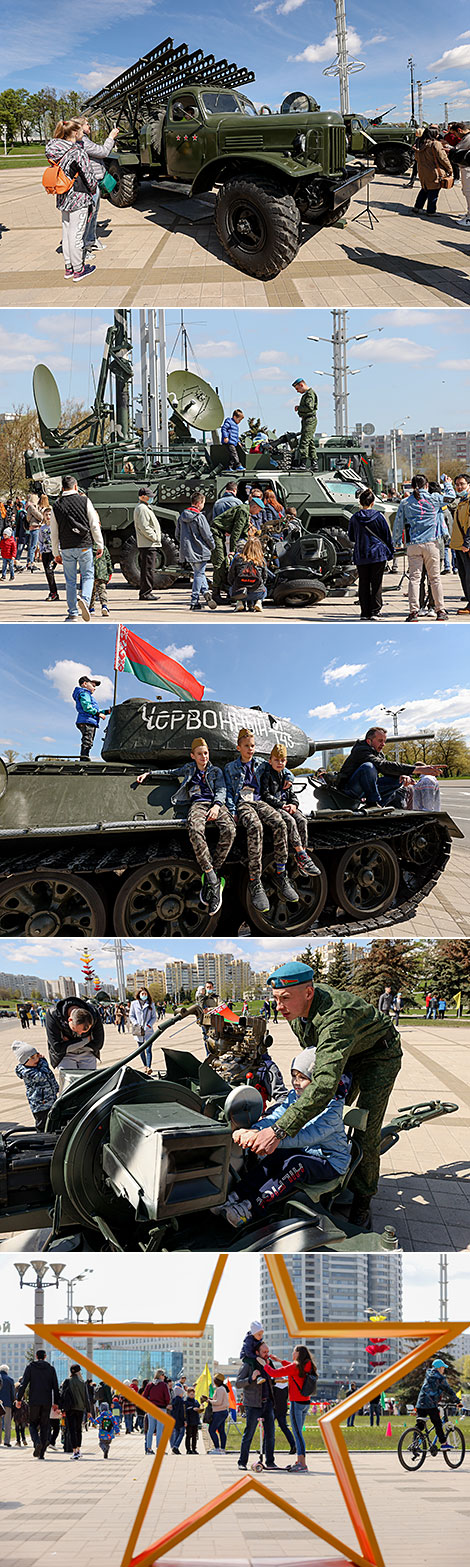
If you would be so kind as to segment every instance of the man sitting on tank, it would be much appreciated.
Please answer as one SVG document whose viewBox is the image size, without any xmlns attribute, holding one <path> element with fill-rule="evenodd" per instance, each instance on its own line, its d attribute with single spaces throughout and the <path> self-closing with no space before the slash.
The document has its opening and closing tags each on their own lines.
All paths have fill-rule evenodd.
<svg viewBox="0 0 470 1567">
<path fill-rule="evenodd" d="M 390 761 L 384 756 L 383 747 L 387 734 L 387 730 L 373 725 L 366 733 L 365 738 L 355 742 L 349 755 L 345 760 L 337 776 L 336 783 L 346 793 L 359 800 L 364 799 L 367 805 L 381 807 L 392 806 L 403 808 L 405 804 L 405 798 L 403 786 L 415 770 L 414 766 Z"/>
<path fill-rule="evenodd" d="M 294 774 L 286 767 L 287 757 L 287 748 L 283 743 L 277 743 L 271 750 L 269 760 L 262 765 L 260 776 L 261 798 L 282 814 L 285 821 L 289 845 L 294 854 L 297 865 L 302 874 L 309 876 L 318 876 L 322 873 L 307 852 L 308 832 L 307 822 L 300 810 L 293 790 Z"/>
<path fill-rule="evenodd" d="M 333 1098 L 321 1112 L 305 1123 L 297 1134 L 286 1138 L 279 1150 L 268 1156 L 257 1159 L 248 1151 L 242 1168 L 237 1177 L 235 1187 L 225 1202 L 211 1211 L 224 1216 L 234 1229 L 256 1217 L 265 1217 L 273 1203 L 278 1203 L 299 1183 L 324 1183 L 335 1181 L 347 1171 L 351 1155 L 343 1120 L 344 1099 L 352 1084 L 352 1073 L 346 1071 L 341 1078 Z M 277 1123 L 310 1085 L 315 1069 L 316 1047 L 309 1047 L 295 1056 L 291 1065 L 292 1088 L 282 1096 L 250 1130 L 253 1134 L 266 1128 L 275 1127 Z M 243 1143 L 243 1137 L 234 1133 L 234 1141 Z"/>
<path fill-rule="evenodd" d="M 223 884 L 218 874 L 229 852 L 235 837 L 235 825 L 226 804 L 226 787 L 222 770 L 210 762 L 210 755 L 206 740 L 196 736 L 192 743 L 189 763 L 172 770 L 166 776 L 182 776 L 181 786 L 172 799 L 172 804 L 182 806 L 187 815 L 188 833 L 195 857 L 202 871 L 200 901 L 211 917 L 218 913 L 222 902 Z M 207 840 L 207 828 L 214 823 L 218 831 L 218 844 L 212 855 Z M 137 783 L 141 783 L 159 774 L 148 771 L 138 776 Z"/>
</svg>

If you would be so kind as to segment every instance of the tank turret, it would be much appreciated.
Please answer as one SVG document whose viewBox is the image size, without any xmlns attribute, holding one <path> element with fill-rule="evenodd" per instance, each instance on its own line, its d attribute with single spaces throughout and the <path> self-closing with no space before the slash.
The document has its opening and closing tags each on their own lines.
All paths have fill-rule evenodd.
<svg viewBox="0 0 470 1567">
<path fill-rule="evenodd" d="M 207 742 L 213 762 L 223 767 L 235 756 L 239 728 L 252 728 L 255 738 L 257 755 L 267 759 L 275 743 L 286 744 L 289 767 L 298 767 L 318 748 L 301 729 L 286 718 L 279 718 L 256 707 L 241 707 L 216 701 L 181 703 L 130 699 L 113 708 L 104 739 L 102 754 L 106 760 L 140 764 L 153 763 L 171 767 L 188 760 L 192 741 L 198 736 Z"/>
</svg>

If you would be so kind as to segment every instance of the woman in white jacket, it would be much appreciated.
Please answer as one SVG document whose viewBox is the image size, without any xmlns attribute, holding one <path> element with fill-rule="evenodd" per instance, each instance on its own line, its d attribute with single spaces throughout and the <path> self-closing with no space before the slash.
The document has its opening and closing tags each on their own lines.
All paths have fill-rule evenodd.
<svg viewBox="0 0 470 1567">
<path fill-rule="evenodd" d="M 131 1003 L 129 1014 L 129 1020 L 133 1034 L 142 1045 L 141 1056 L 146 1074 L 151 1076 L 152 1054 L 152 1046 L 145 1043 L 155 1030 L 156 1024 L 156 1009 L 148 989 L 143 986 L 139 991 L 138 995 Z"/>
</svg>

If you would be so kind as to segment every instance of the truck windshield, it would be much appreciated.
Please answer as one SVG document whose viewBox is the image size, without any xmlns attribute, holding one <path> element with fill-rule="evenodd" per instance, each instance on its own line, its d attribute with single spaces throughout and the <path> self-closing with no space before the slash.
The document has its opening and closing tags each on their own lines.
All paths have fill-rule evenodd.
<svg viewBox="0 0 470 1567">
<path fill-rule="evenodd" d="M 256 110 L 252 102 L 243 95 L 235 96 L 232 92 L 211 90 L 203 92 L 202 96 L 205 108 L 210 113 L 232 113 L 252 115 L 256 115 Z"/>
</svg>

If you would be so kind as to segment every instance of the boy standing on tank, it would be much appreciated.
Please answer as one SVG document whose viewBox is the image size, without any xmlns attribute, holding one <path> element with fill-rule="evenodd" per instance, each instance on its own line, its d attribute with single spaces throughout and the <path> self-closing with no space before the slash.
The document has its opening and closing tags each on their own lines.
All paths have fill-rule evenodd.
<svg viewBox="0 0 470 1567">
<path fill-rule="evenodd" d="M 251 900 L 256 910 L 265 914 L 269 912 L 269 902 L 262 883 L 263 828 L 268 825 L 271 829 L 274 843 L 275 875 L 280 896 L 288 902 L 294 904 L 298 902 L 298 895 L 287 876 L 288 841 L 285 817 L 262 798 L 260 780 L 264 763 L 255 754 L 255 739 L 252 731 L 243 727 L 239 732 L 237 742 L 238 757 L 225 767 L 225 776 L 227 787 L 227 806 L 237 824 L 243 826 L 246 831 Z"/>
<path fill-rule="evenodd" d="M 206 741 L 197 736 L 192 742 L 190 760 L 184 767 L 181 786 L 172 798 L 172 804 L 181 806 L 186 809 L 189 838 L 197 861 L 203 873 L 200 900 L 207 909 L 211 917 L 219 911 L 222 901 L 222 885 L 218 873 L 227 857 L 235 837 L 235 827 L 226 803 L 226 788 L 222 770 L 210 762 L 210 754 Z M 219 835 L 216 850 L 211 854 L 207 841 L 207 826 L 215 823 Z M 137 783 L 160 776 L 150 771 L 138 776 Z M 181 768 L 171 770 L 174 775 L 181 776 Z"/>
<path fill-rule="evenodd" d="M 76 724 L 81 734 L 81 743 L 80 760 L 87 760 L 91 751 L 100 718 L 109 715 L 111 709 L 100 710 L 94 696 L 94 690 L 100 685 L 100 681 L 84 674 L 79 680 L 72 694 L 76 707 L 77 713 Z"/>
<path fill-rule="evenodd" d="M 307 853 L 308 833 L 307 821 L 299 809 L 293 790 L 294 774 L 286 767 L 287 749 L 283 743 L 277 743 L 272 750 L 268 761 L 262 766 L 260 780 L 261 798 L 282 814 L 286 825 L 289 845 L 295 854 L 297 865 L 302 874 L 319 877 L 321 871 Z"/>
</svg>

